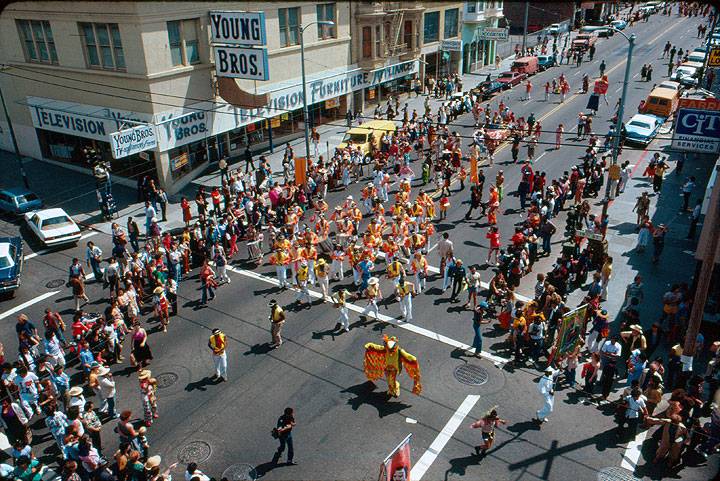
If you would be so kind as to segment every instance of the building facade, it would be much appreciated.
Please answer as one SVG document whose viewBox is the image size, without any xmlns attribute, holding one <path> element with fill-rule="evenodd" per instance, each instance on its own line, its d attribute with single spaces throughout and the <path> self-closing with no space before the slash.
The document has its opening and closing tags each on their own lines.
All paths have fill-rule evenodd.
<svg viewBox="0 0 720 481">
<path fill-rule="evenodd" d="M 304 129 L 300 44 L 304 40 L 310 125 L 341 121 L 348 110 L 358 111 L 422 80 L 426 74 L 463 72 L 462 44 L 464 4 L 460 2 L 291 2 L 46 2 L 15 2 L 0 13 L 0 83 L 22 155 L 60 163 L 74 169 L 90 169 L 82 150 L 93 147 L 110 165 L 119 182 L 132 183 L 140 175 L 152 175 L 170 193 L 177 192 L 212 163 L 223 157 L 239 157 L 248 146 L 256 154 L 303 135 Z M 262 81 L 218 79 L 215 74 L 214 53 L 210 38 L 210 14 L 212 10 L 264 12 L 270 80 Z M 110 150 L 110 134 L 142 124 L 152 126 L 158 145 L 152 150 L 115 159 Z M 262 103 L 248 104 L 225 100 L 228 85 L 246 97 L 262 99 Z M 0 115 L 0 149 L 13 150 L 6 119 Z M 473 66 L 492 58 L 492 47 L 486 45 L 467 58 Z M 334 25 L 315 25 L 316 21 L 333 21 Z"/>
<path fill-rule="evenodd" d="M 554 2 L 529 2 L 528 7 L 528 32 L 534 32 L 542 29 L 554 23 L 560 23 L 566 21 L 574 21 L 575 13 L 579 6 L 579 2 L 569 1 L 556 1 Z M 510 25 L 510 34 L 521 34 L 523 33 L 526 2 L 516 1 L 518 2 L 506 2 L 504 8 L 504 14 Z"/>
<path fill-rule="evenodd" d="M 465 2 L 462 14 L 462 73 L 469 73 L 493 63 L 496 55 L 496 40 L 490 39 L 485 33 L 487 28 L 497 29 L 500 25 L 500 21 L 503 17 L 504 1 L 479 1 Z"/>
</svg>

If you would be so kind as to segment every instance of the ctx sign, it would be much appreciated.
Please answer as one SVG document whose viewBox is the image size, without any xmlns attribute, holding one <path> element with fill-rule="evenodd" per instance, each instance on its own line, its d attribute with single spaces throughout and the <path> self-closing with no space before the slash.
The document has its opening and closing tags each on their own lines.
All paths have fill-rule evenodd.
<svg viewBox="0 0 720 481">
<path fill-rule="evenodd" d="M 711 153 L 715 153 L 719 152 L 720 140 L 720 112 L 716 111 L 699 110 L 691 109 L 680 109 L 678 112 L 672 143 L 673 148 L 684 151 Z"/>
</svg>

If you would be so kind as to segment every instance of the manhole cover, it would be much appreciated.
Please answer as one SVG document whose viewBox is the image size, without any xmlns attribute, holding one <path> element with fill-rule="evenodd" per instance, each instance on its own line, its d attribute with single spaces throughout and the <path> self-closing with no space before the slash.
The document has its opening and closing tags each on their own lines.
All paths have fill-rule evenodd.
<svg viewBox="0 0 720 481">
<path fill-rule="evenodd" d="M 169 387 L 176 383 L 180 377 L 176 373 L 170 372 L 165 372 L 160 374 L 156 377 L 158 384 L 158 388 L 161 389 Z"/>
<path fill-rule="evenodd" d="M 229 481 L 256 481 L 258 478 L 256 470 L 252 465 L 248 464 L 236 464 L 228 467 L 222 474 L 222 478 L 226 479 Z"/>
<path fill-rule="evenodd" d="M 455 378 L 460 382 L 464 384 L 477 386 L 482 385 L 488 382 L 488 374 L 487 370 L 479 366 L 468 364 L 459 366 L 455 369 L 454 374 Z"/>
<path fill-rule="evenodd" d="M 46 287 L 52 289 L 62 286 L 66 283 L 64 279 L 55 279 L 46 283 Z"/>
<path fill-rule="evenodd" d="M 636 477 L 633 472 L 624 468 L 615 466 L 617 467 L 610 467 L 601 469 L 598 473 L 597 477 L 598 481 L 640 481 L 640 478 Z"/>
<path fill-rule="evenodd" d="M 212 451 L 210 445 L 204 441 L 191 441 L 182 448 L 180 450 L 178 456 L 178 460 L 183 463 L 188 463 L 193 462 L 200 463 L 206 461 L 210 456 Z"/>
</svg>

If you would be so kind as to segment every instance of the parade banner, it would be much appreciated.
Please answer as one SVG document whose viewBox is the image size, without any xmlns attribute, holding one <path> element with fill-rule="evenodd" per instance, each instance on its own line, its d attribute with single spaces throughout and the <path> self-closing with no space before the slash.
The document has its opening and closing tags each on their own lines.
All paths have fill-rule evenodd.
<svg viewBox="0 0 720 481">
<path fill-rule="evenodd" d="M 305 185 L 307 181 L 307 161 L 305 157 L 295 157 L 295 181 L 297 186 Z"/>
<path fill-rule="evenodd" d="M 473 156 L 470 160 L 470 178 L 471 182 L 475 184 L 479 184 L 478 169 L 478 160 L 477 158 Z"/>
<path fill-rule="evenodd" d="M 581 338 L 586 316 L 587 308 L 586 304 L 564 314 L 560 322 L 559 331 L 557 339 L 549 360 L 549 365 L 556 356 L 561 357 L 573 351 L 577 345 Z"/>
<path fill-rule="evenodd" d="M 411 466 L 410 453 L 410 441 L 413 434 L 408 434 L 404 440 L 386 457 L 382 464 L 380 475 L 377 481 L 410 481 Z"/>
</svg>

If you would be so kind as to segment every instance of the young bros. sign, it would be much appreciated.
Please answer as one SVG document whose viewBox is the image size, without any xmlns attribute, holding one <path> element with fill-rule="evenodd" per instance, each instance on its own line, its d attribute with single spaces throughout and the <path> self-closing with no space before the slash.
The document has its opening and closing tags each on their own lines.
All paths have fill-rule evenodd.
<svg viewBox="0 0 720 481">
<path fill-rule="evenodd" d="M 110 135 L 110 141 L 112 154 L 115 159 L 124 157 L 147 150 L 155 149 L 157 146 L 157 138 L 155 134 L 155 129 L 153 125 L 142 125 L 131 128 L 115 132 Z"/>
</svg>

